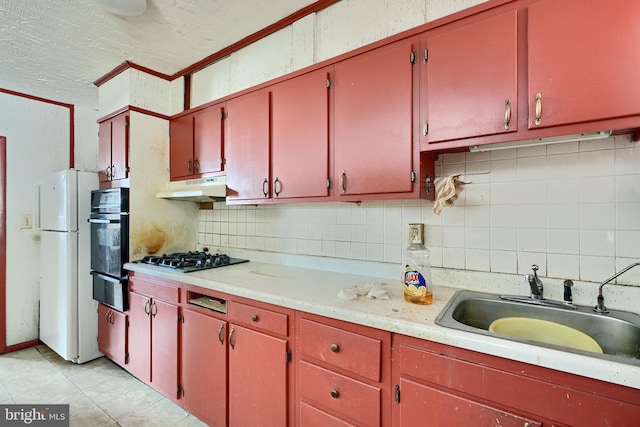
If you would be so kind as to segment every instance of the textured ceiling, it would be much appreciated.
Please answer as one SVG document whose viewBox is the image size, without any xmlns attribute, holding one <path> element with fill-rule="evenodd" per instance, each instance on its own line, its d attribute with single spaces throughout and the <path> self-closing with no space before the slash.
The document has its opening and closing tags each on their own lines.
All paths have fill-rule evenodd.
<svg viewBox="0 0 640 427">
<path fill-rule="evenodd" d="M 7 89 L 57 101 L 95 109 L 98 103 L 98 89 L 92 83 L 124 62 L 129 61 L 167 75 L 171 75 L 315 2 L 317 0 L 147 0 L 146 13 L 136 17 L 123 17 L 106 12 L 93 0 L 0 0 L 0 88 Z"/>
</svg>

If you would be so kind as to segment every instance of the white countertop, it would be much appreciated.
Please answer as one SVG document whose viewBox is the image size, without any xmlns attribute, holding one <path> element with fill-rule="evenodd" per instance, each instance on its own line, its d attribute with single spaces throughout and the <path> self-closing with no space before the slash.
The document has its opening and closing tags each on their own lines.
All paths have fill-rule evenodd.
<svg viewBox="0 0 640 427">
<path fill-rule="evenodd" d="M 459 288 L 436 286 L 433 305 L 421 306 L 404 301 L 400 283 L 387 279 L 250 261 L 246 263 L 198 272 L 185 273 L 143 264 L 129 263 L 125 265 L 126 269 L 255 300 L 389 331 L 531 364 L 640 389 L 640 366 L 596 358 L 443 327 L 434 323 L 435 319 Z M 374 283 L 387 283 L 390 300 L 372 299 L 360 296 L 353 300 L 339 299 L 338 294 L 341 289 Z"/>
</svg>

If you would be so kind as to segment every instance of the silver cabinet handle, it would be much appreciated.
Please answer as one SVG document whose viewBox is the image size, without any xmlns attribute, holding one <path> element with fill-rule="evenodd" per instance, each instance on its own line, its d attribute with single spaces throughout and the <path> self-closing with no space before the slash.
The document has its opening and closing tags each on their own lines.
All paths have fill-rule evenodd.
<svg viewBox="0 0 640 427">
<path fill-rule="evenodd" d="M 267 197 L 268 195 L 268 187 L 269 187 L 267 178 L 265 178 L 262 185 L 262 190 L 264 197 Z"/>
<path fill-rule="evenodd" d="M 341 174 L 341 187 L 342 193 L 346 193 L 346 170 L 343 170 Z"/>
<path fill-rule="evenodd" d="M 541 124 L 542 106 L 542 97 L 541 93 L 537 93 L 535 98 L 536 102 L 535 111 L 536 116 L 535 117 L 535 125 L 538 126 Z"/>
<path fill-rule="evenodd" d="M 235 330 L 232 326 L 230 333 L 229 334 L 229 344 L 232 350 L 233 349 L 235 348 L 235 341 L 234 336 Z"/>
<path fill-rule="evenodd" d="M 504 126 L 505 130 L 509 130 L 510 126 L 511 114 L 511 108 L 510 99 L 506 99 L 505 104 L 505 117 Z"/>
<path fill-rule="evenodd" d="M 219 328 L 218 335 L 219 342 L 222 344 L 224 344 L 224 333 L 223 335 L 224 329 L 224 324 L 221 324 Z"/>
<path fill-rule="evenodd" d="M 277 198 L 281 192 L 281 182 L 278 177 L 276 177 L 273 187 L 274 191 L 274 195 L 275 194 Z"/>
</svg>

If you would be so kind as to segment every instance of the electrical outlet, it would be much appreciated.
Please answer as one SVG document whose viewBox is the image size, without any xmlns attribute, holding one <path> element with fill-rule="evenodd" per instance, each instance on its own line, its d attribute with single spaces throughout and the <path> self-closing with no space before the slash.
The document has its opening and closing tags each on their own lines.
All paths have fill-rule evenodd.
<svg viewBox="0 0 640 427">
<path fill-rule="evenodd" d="M 412 243 L 417 235 L 419 238 L 420 243 L 424 245 L 424 224 L 420 223 L 410 223 L 409 226 L 409 233 L 408 235 L 409 239 L 409 243 Z"/>
<path fill-rule="evenodd" d="M 33 219 L 32 214 L 21 214 L 20 223 L 20 229 L 32 229 L 33 227 Z"/>
</svg>

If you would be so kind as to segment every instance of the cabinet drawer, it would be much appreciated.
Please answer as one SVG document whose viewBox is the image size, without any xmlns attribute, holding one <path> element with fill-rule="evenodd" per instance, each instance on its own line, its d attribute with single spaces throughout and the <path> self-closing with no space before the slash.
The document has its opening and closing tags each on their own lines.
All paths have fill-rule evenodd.
<svg viewBox="0 0 640 427">
<path fill-rule="evenodd" d="M 301 354 L 317 359 L 374 381 L 380 381 L 381 371 L 381 354 L 382 344 L 381 340 L 329 326 L 305 319 L 301 319 L 299 325 L 300 338 L 299 342 Z"/>
<path fill-rule="evenodd" d="M 236 302 L 230 300 L 227 305 L 227 313 L 230 320 L 244 323 L 251 326 L 252 328 L 282 335 L 288 335 L 288 315 Z"/>
<path fill-rule="evenodd" d="M 348 423 L 330 414 L 329 414 L 303 402 L 300 405 L 300 414 L 299 425 L 307 427 L 353 427 L 353 424 Z"/>
<path fill-rule="evenodd" d="M 143 279 L 134 275 L 131 275 L 129 281 L 130 291 L 132 291 L 146 296 L 156 298 L 173 303 L 179 303 L 180 288 L 164 284 Z"/>
<path fill-rule="evenodd" d="M 315 402 L 318 404 L 370 426 L 376 426 L 380 424 L 381 416 L 381 389 L 306 362 L 301 360 L 300 367 L 300 396 L 303 401 Z"/>
</svg>

